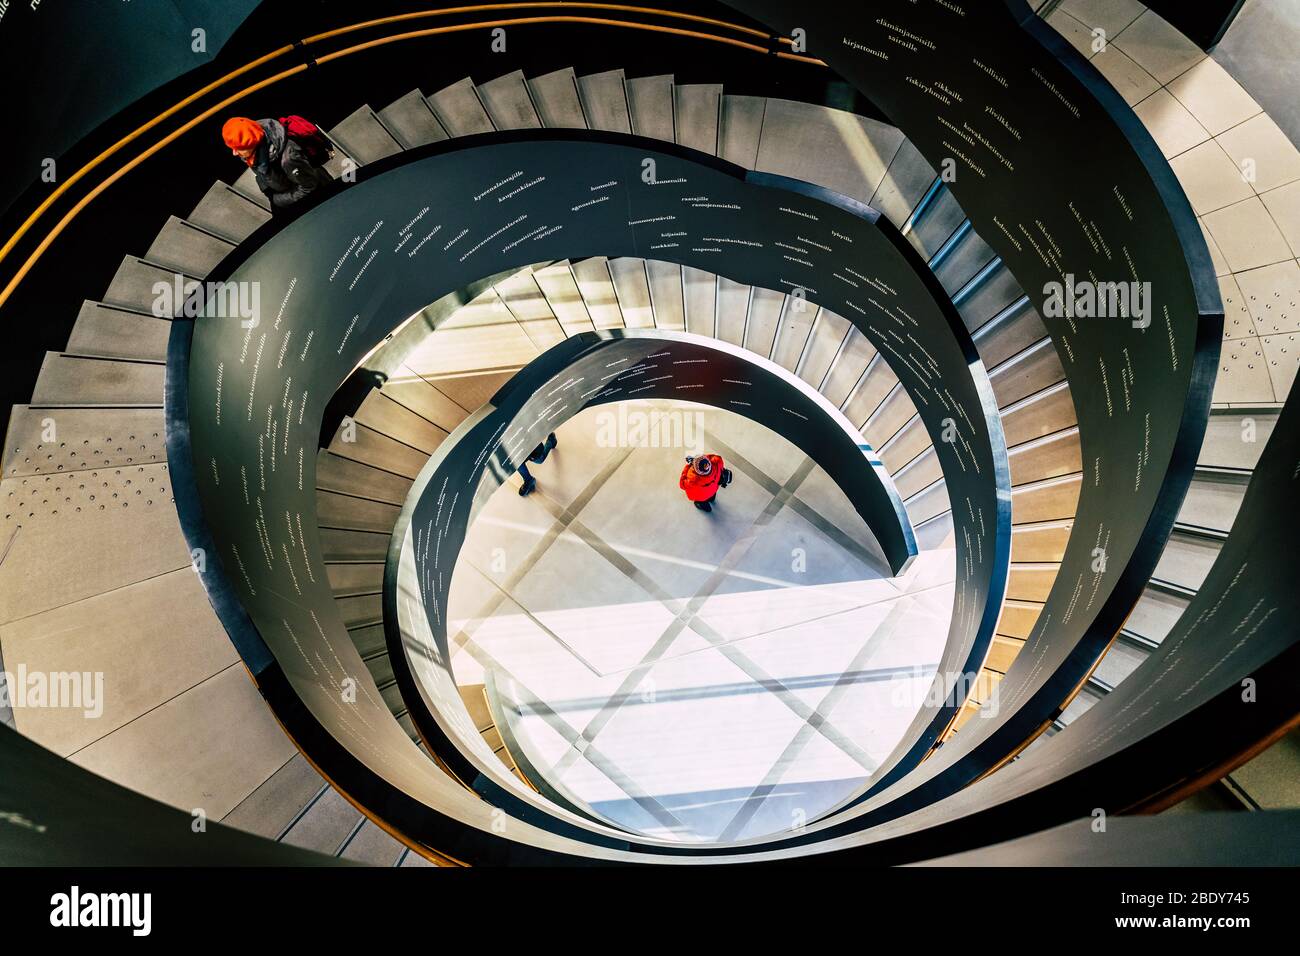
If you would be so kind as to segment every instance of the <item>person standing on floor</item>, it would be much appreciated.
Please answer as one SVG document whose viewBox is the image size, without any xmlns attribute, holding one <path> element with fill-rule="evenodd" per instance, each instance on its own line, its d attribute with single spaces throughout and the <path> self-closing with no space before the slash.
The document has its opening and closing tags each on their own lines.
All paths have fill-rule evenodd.
<svg viewBox="0 0 1300 956">
<path fill-rule="evenodd" d="M 539 444 L 529 455 L 526 462 L 520 464 L 518 471 L 524 481 L 519 490 L 519 496 L 524 497 L 530 494 L 536 487 L 536 481 L 528 468 L 527 463 L 541 464 L 545 461 L 549 454 L 558 444 L 555 434 L 551 433 L 544 442 Z"/>
<path fill-rule="evenodd" d="M 716 497 L 719 489 L 727 487 L 731 480 L 732 472 L 724 466 L 723 458 L 715 453 L 697 456 L 688 456 L 679 480 L 679 486 L 697 509 L 707 512 L 712 512 L 712 504 Z"/>
</svg>

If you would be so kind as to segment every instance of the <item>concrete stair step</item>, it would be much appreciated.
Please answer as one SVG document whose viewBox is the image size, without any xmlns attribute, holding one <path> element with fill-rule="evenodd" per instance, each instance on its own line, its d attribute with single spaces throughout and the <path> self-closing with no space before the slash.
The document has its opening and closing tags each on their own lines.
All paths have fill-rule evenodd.
<svg viewBox="0 0 1300 956">
<path fill-rule="evenodd" d="M 162 406 L 166 365 L 160 362 L 91 357 L 57 352 L 48 352 L 41 368 L 33 393 L 32 405 L 90 406 L 95 405 L 140 406 Z"/>
<path fill-rule="evenodd" d="M 588 126 L 592 128 L 628 134 L 632 132 L 624 83 L 624 70 L 618 69 L 595 74 L 577 77 L 579 95 Z"/>
<path fill-rule="evenodd" d="M 815 320 L 805 349 L 795 373 L 816 390 L 820 387 L 852 324 L 850 321 L 826 309 L 820 309 Z"/>
<path fill-rule="evenodd" d="M 819 310 L 817 306 L 802 298 L 786 296 L 784 300 L 777 335 L 769 358 L 788 371 L 793 372 L 797 369 L 807 346 L 810 334 Z"/>
<path fill-rule="evenodd" d="M 711 273 L 688 266 L 682 267 L 684 313 L 686 330 L 690 333 L 712 337 L 716 329 L 716 277 Z"/>
<path fill-rule="evenodd" d="M 1072 519 L 1041 521 L 1037 522 L 1024 522 L 1013 526 L 1011 561 L 1032 563 L 1051 562 L 1059 562 L 1063 556 L 1073 524 Z"/>
<path fill-rule="evenodd" d="M 54 408 L 19 405 L 12 408 L 0 465 L 0 474 L 7 477 L 59 474 L 70 475 L 94 469 L 161 463 L 166 460 L 164 419 L 162 408 Z"/>
<path fill-rule="evenodd" d="M 567 336 L 533 274 L 528 271 L 522 271 L 499 283 L 494 288 L 498 296 L 518 322 L 539 352 L 543 352 L 564 340 Z"/>
<path fill-rule="evenodd" d="M 901 470 L 933 446 L 930 437 L 919 416 L 914 414 L 878 452 L 882 462 L 892 475 Z"/>
<path fill-rule="evenodd" d="M 383 470 L 364 463 L 336 455 L 326 450 L 321 450 L 318 454 L 316 465 L 316 485 L 318 489 L 365 497 L 398 505 L 403 503 L 412 483 L 411 478 Z"/>
<path fill-rule="evenodd" d="M 345 844 L 339 856 L 344 859 L 376 866 L 392 867 L 398 865 L 398 861 L 408 852 L 407 847 L 370 820 L 366 820 Z"/>
<path fill-rule="evenodd" d="M 914 526 L 922 523 L 950 510 L 950 504 L 945 482 L 940 480 L 904 502 L 907 513 Z"/>
<path fill-rule="evenodd" d="M 233 243 L 211 234 L 175 216 L 171 216 L 156 237 L 145 254 L 147 260 L 166 269 L 196 277 L 206 276 L 235 247 Z"/>
<path fill-rule="evenodd" d="M 1065 376 L 1060 360 L 1050 340 L 1044 340 L 990 370 L 989 377 L 999 408 L 1004 408 L 1063 380 Z"/>
<path fill-rule="evenodd" d="M 3 628 L 5 666 L 11 670 L 21 666 L 34 673 L 86 672 L 102 675 L 104 690 L 101 712 L 92 720 L 60 708 L 21 708 L 17 714 L 19 731 L 62 756 L 72 755 L 105 738 L 238 662 L 238 656 L 208 603 L 198 578 L 187 565 L 7 623 Z M 151 662 L 145 670 L 137 666 L 140 658 Z"/>
<path fill-rule="evenodd" d="M 330 138 L 359 164 L 370 163 L 402 151 L 404 146 L 385 125 L 370 106 L 364 104 L 327 132 Z"/>
<path fill-rule="evenodd" d="M 767 360 L 770 356 L 779 330 L 786 297 L 783 293 L 755 286 L 751 288 L 743 344 L 746 349 Z"/>
<path fill-rule="evenodd" d="M 918 214 L 914 212 L 913 224 L 906 234 L 908 240 L 927 261 L 952 235 L 967 218 L 949 189 L 941 188 L 930 203 Z"/>
<path fill-rule="evenodd" d="M 742 345 L 744 338 L 749 307 L 750 286 L 719 275 L 716 280 L 716 338 L 736 346 Z"/>
<path fill-rule="evenodd" d="M 318 491 L 316 497 L 318 527 L 345 530 L 354 530 L 390 533 L 396 522 L 400 509 L 397 505 L 375 501 L 367 498 L 349 496 L 331 492 Z"/>
<path fill-rule="evenodd" d="M 377 115 L 384 126 L 404 148 L 409 149 L 447 139 L 448 135 L 434 114 L 420 89 L 414 89 L 379 111 Z"/>
<path fill-rule="evenodd" d="M 863 433 L 878 451 L 883 451 L 892 437 L 916 415 L 916 409 L 903 385 L 897 380 L 862 427 Z"/>
<path fill-rule="evenodd" d="M 68 352 L 117 358 L 165 361 L 171 327 L 170 320 L 87 300 L 82 306 L 70 334 L 67 348 Z"/>
<path fill-rule="evenodd" d="M 954 296 L 954 301 L 968 330 L 975 330 L 1024 297 L 1024 292 L 1005 265 L 999 259 L 989 263 Z"/>
<path fill-rule="evenodd" d="M 518 368 L 533 360 L 540 352 L 494 289 L 489 287 L 467 304 L 439 321 L 434 334 L 426 338 L 404 357 L 405 366 L 432 382 L 446 375 L 461 375 L 493 369 Z"/>
<path fill-rule="evenodd" d="M 838 408 L 842 406 L 865 373 L 869 364 L 877 354 L 876 348 L 855 325 L 849 331 L 823 382 L 820 390 L 830 403 Z"/>
<path fill-rule="evenodd" d="M 549 128 L 587 128 L 587 123 L 579 96 L 576 73 L 570 66 L 532 79 L 527 82 L 542 126 Z"/>
<path fill-rule="evenodd" d="M 1074 516 L 1081 487 L 1081 475 L 1077 474 L 1029 483 L 1012 489 L 1012 524 L 1065 520 Z"/>
<path fill-rule="evenodd" d="M 937 455 L 932 446 L 913 459 L 892 475 L 900 497 L 907 498 L 943 477 Z"/>
<path fill-rule="evenodd" d="M 1230 531 L 1249 484 L 1249 475 L 1224 472 L 1216 472 L 1199 468 L 1194 476 L 1177 518 L 1179 524 L 1222 532 Z"/>
<path fill-rule="evenodd" d="M 545 297 L 549 306 L 567 337 L 586 331 L 592 331 L 594 327 L 573 274 L 570 263 L 566 260 L 533 271 L 533 277 Z"/>
<path fill-rule="evenodd" d="M 303 812 L 329 785 L 314 769 L 301 753 L 296 754 L 223 817 L 221 822 L 241 830 L 274 840 L 287 831 Z"/>
<path fill-rule="evenodd" d="M 1300 735 L 1294 729 L 1276 743 L 1233 771 L 1229 779 L 1234 790 L 1244 794 L 1252 807 L 1265 810 L 1295 809 L 1300 804 Z"/>
<path fill-rule="evenodd" d="M 604 257 L 592 257 L 571 263 L 573 274 L 587 310 L 596 329 L 625 328 L 622 312 L 608 266 L 608 260 Z"/>
<path fill-rule="evenodd" d="M 382 594 L 370 594 L 336 598 L 335 602 L 343 616 L 344 622 L 349 628 L 373 625 L 382 622 Z M 392 679 L 391 665 L 385 664 L 388 680 Z"/>
<path fill-rule="evenodd" d="M 1073 401 L 1066 382 L 1060 381 L 1002 408 L 1001 413 L 1004 436 L 1009 447 L 1018 445 L 1077 424 Z"/>
<path fill-rule="evenodd" d="M 1160 591 L 1149 586 L 1144 591 L 1125 623 L 1125 629 L 1157 644 L 1161 643 L 1186 609 L 1189 599 L 1185 596 Z"/>
<path fill-rule="evenodd" d="M 755 169 L 763 127 L 763 117 L 768 101 L 763 97 L 727 95 L 722 95 L 721 102 L 717 155 L 726 160 L 748 169 Z"/>
<path fill-rule="evenodd" d="M 386 638 L 383 626 L 373 624 L 349 629 L 349 635 L 361 656 L 363 661 L 387 654 Z"/>
<path fill-rule="evenodd" d="M 865 203 L 874 195 L 903 140 L 903 134 L 895 127 L 842 110 L 784 99 L 768 98 L 763 116 L 761 135 L 754 168 L 815 183 Z"/>
<path fill-rule="evenodd" d="M 1024 645 L 1023 640 L 995 634 L 985 666 L 992 670 L 1005 674 Z"/>
<path fill-rule="evenodd" d="M 284 843 L 333 856 L 339 855 L 353 834 L 365 819 L 339 792 L 329 787 L 320 793 L 302 812 L 282 838 Z"/>
<path fill-rule="evenodd" d="M 625 326 L 629 328 L 655 328 L 655 322 L 645 264 L 643 259 L 619 257 L 607 260 L 608 268 Z"/>
<path fill-rule="evenodd" d="M 1150 655 L 1150 651 L 1121 640 L 1116 640 L 1102 657 L 1092 675 L 1096 681 L 1109 687 L 1115 687 L 1124 680 Z"/>
<path fill-rule="evenodd" d="M 869 204 L 880 211 L 888 220 L 901 229 L 936 178 L 936 173 L 910 140 L 903 139 Z"/>
<path fill-rule="evenodd" d="M 1215 407 L 1212 411 L 1207 424 L 1206 434 L 1198 459 L 1198 465 L 1253 470 L 1276 425 L 1280 408 L 1256 408 L 1250 407 L 1229 409 Z"/>
<path fill-rule="evenodd" d="M 449 433 L 470 413 L 427 381 L 403 365 L 384 384 L 382 390 L 383 395 Z"/>
<path fill-rule="evenodd" d="M 1040 316 L 1030 303 L 1028 297 L 1023 297 L 975 330 L 973 339 L 986 368 L 992 368 L 1049 336 Z"/>
<path fill-rule="evenodd" d="M 519 366 L 498 370 L 460 375 L 443 375 L 431 380 L 440 391 L 464 408 L 476 410 L 489 400 L 518 370 Z"/>
<path fill-rule="evenodd" d="M 236 244 L 245 239 L 270 218 L 270 213 L 262 204 L 221 182 L 215 182 L 185 220 L 208 232 Z"/>
<path fill-rule="evenodd" d="M 1069 703 L 1064 709 L 1058 718 L 1058 723 L 1062 726 L 1067 726 L 1087 712 L 1096 703 L 1101 699 L 1090 688 L 1084 687 Z"/>
<path fill-rule="evenodd" d="M 869 363 L 866 371 L 842 407 L 846 416 L 855 426 L 861 429 L 898 383 L 898 378 L 882 356 L 878 356 Z"/>
<path fill-rule="evenodd" d="M 931 259 L 929 265 L 950 297 L 963 287 L 983 268 L 996 258 L 996 253 L 983 239 L 976 234 L 967 218 L 953 236 Z"/>
<path fill-rule="evenodd" d="M 676 140 L 680 145 L 712 155 L 717 155 L 721 102 L 723 88 L 721 84 L 675 84 L 673 88 Z"/>
<path fill-rule="evenodd" d="M 329 445 L 329 451 L 336 456 L 360 463 L 413 480 L 429 455 L 385 435 L 358 424 L 355 429 L 355 441 L 344 441 L 344 432 L 342 428 Z"/>
<path fill-rule="evenodd" d="M 657 328 L 672 331 L 685 331 L 685 320 L 682 267 L 677 264 L 654 260 L 646 260 L 645 264 L 653 318 Z"/>
<path fill-rule="evenodd" d="M 1026 639 L 1032 630 L 1042 609 L 1042 602 L 1008 600 L 1003 603 L 1002 615 L 997 626 L 997 633 L 1015 638 Z"/>
<path fill-rule="evenodd" d="M 444 130 L 452 137 L 462 136 L 492 131 L 495 127 L 478 97 L 472 78 L 466 77 L 426 97 L 429 105 Z"/>
<path fill-rule="evenodd" d="M 144 314 L 153 314 L 160 293 L 155 289 L 161 283 L 172 289 L 168 301 L 179 307 L 175 294 L 176 272 L 137 257 L 127 256 L 122 261 L 102 299 L 102 304 Z M 197 277 L 181 276 L 181 300 L 190 295 L 199 281 Z"/>
<path fill-rule="evenodd" d="M 395 675 L 390 656 L 386 653 L 366 658 L 364 662 L 371 676 L 380 688 L 386 688 L 392 685 L 395 680 Z M 359 608 L 356 612 L 359 616 L 364 612 Z"/>
<path fill-rule="evenodd" d="M 380 561 L 386 558 L 390 535 L 386 533 L 324 528 L 319 531 L 323 556 L 326 561 Z"/>
<path fill-rule="evenodd" d="M 382 592 L 385 566 L 383 562 L 352 562 L 350 563 L 333 563 L 326 566 L 329 584 L 335 597 L 347 597 L 365 594 L 377 594 Z"/>
<path fill-rule="evenodd" d="M 496 129 L 502 130 L 515 129 L 539 128 L 542 124 L 531 98 L 522 70 L 518 70 L 477 86 L 478 97 Z"/>
<path fill-rule="evenodd" d="M 1013 486 L 1082 471 L 1082 461 L 1078 427 L 1072 427 L 1010 448 L 1008 454 L 1012 482 Z"/>
<path fill-rule="evenodd" d="M 1214 562 L 1217 558 L 1222 547 L 1221 539 L 1186 533 L 1176 529 L 1168 540 L 1152 577 L 1154 580 L 1194 591 L 1199 589 Z"/>
<path fill-rule="evenodd" d="M 625 87 L 631 130 L 636 135 L 672 142 L 676 142 L 674 118 L 674 77 L 670 74 L 633 78 L 625 80 Z"/>
<path fill-rule="evenodd" d="M 371 391 L 353 415 L 357 423 L 418 450 L 426 455 L 431 455 L 447 436 L 448 432 L 390 398 L 381 391 Z"/>
<path fill-rule="evenodd" d="M 951 511 L 944 511 L 932 518 L 914 525 L 914 530 L 919 550 L 924 551 L 947 547 L 952 547 L 953 528 Z"/>
<path fill-rule="evenodd" d="M 0 481 L 0 540 L 7 542 L 5 559 L 0 565 L 0 624 L 91 597 L 190 565 L 191 560 L 171 498 L 171 482 L 165 463 L 88 470 L 69 475 L 17 476 Z"/>
</svg>

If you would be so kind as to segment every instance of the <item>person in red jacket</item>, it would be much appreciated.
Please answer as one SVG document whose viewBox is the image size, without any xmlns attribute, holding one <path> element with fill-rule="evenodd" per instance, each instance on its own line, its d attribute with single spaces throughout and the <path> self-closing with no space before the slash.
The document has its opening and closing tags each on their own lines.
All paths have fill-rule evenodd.
<svg viewBox="0 0 1300 956">
<path fill-rule="evenodd" d="M 685 491 L 688 500 L 692 501 L 697 509 L 707 512 L 712 512 L 712 504 L 720 488 L 725 488 L 730 482 L 732 475 L 729 469 L 725 468 L 723 459 L 715 453 L 697 456 L 688 456 L 679 480 L 679 487 Z"/>
</svg>

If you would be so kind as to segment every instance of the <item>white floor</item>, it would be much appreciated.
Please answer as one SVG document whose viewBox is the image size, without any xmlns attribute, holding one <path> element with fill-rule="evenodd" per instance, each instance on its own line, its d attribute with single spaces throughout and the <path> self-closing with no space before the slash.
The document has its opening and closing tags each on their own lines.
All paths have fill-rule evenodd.
<svg viewBox="0 0 1300 956">
<path fill-rule="evenodd" d="M 899 578 L 891 578 L 872 536 L 843 494 L 805 455 L 773 433 L 731 413 L 683 403 L 647 402 L 588 410 L 562 427 L 552 457 L 533 469 L 539 490 L 520 499 L 516 479 L 493 497 L 471 530 L 452 582 L 450 613 L 454 671 L 460 685 L 482 684 L 490 669 L 503 712 L 495 716 L 516 734 L 515 757 L 575 804 L 618 826 L 656 836 L 695 841 L 743 839 L 801 826 L 857 790 L 897 743 L 929 684 L 946 638 L 953 597 L 954 553 L 950 548 L 926 552 Z M 693 509 L 676 485 L 685 454 L 705 450 L 721 453 L 736 477 L 708 514 Z"/>
</svg>

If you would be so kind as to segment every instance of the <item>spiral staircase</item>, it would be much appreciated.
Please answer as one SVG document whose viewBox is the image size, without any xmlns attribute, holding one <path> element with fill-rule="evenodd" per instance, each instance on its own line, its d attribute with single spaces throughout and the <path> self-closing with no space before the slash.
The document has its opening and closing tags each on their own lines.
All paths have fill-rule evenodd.
<svg viewBox="0 0 1300 956">
<path fill-rule="evenodd" d="M 451 862 L 455 854 L 412 841 L 327 778 L 284 732 L 247 674 L 206 593 L 176 510 L 164 407 L 171 321 L 155 315 L 156 283 L 198 283 L 271 219 L 249 173 L 213 185 L 187 215 L 171 215 L 148 249 L 126 250 L 109 288 L 80 308 L 65 350 L 46 354 L 30 403 L 12 409 L 0 463 L 0 670 L 103 672 L 110 693 L 100 719 L 20 707 L 4 722 L 63 759 L 147 797 L 272 840 L 352 861 L 405 866 Z M 688 332 L 741 348 L 799 377 L 858 427 L 896 485 L 922 550 L 953 548 L 952 504 L 930 435 L 891 363 L 849 319 L 786 294 L 654 258 L 598 257 L 540 262 L 478 284 L 417 314 L 366 359 L 337 395 L 316 455 L 316 514 L 324 563 L 340 616 L 388 711 L 431 759 L 395 673 L 384 621 L 385 567 L 395 523 L 414 483 L 440 445 L 522 368 L 567 338 L 596 330 L 649 329 Z M 531 77 L 521 71 L 418 89 L 378 108 L 362 102 L 329 129 L 336 175 L 446 140 L 510 130 L 592 129 L 670 142 L 751 169 L 813 183 L 879 210 L 927 264 L 956 309 L 988 373 L 1006 441 L 1011 482 L 1011 564 L 995 636 L 974 688 L 942 739 L 955 739 L 989 700 L 1038 623 L 1070 539 L 1085 473 L 1079 426 L 1063 360 L 1030 296 L 972 224 L 947 183 L 897 127 L 817 103 L 727 93 L 723 84 L 677 84 L 671 74 L 635 77 L 574 67 Z M 1293 382 L 1300 353 L 1294 235 L 1238 240 L 1237 206 L 1266 208 L 1300 178 L 1296 149 L 1264 166 L 1286 180 L 1245 184 L 1206 149 L 1241 150 L 1242 125 L 1270 122 L 1245 91 L 1152 13 L 1116 14 L 1107 3 L 1046 4 L 1047 22 L 1095 64 L 1130 103 L 1182 180 L 1210 247 L 1226 319 L 1212 409 L 1191 482 L 1156 569 L 1113 642 L 1027 752 L 1052 747 L 1052 738 L 1136 673 L 1190 606 L 1226 541 Z M 1177 807 L 1238 802 L 1255 808 L 1295 806 L 1293 735 Z M 477 731 L 526 784 L 481 694 L 464 696 Z M 1099 53 L 1089 43 L 1098 24 L 1111 31 L 1114 43 Z"/>
</svg>

